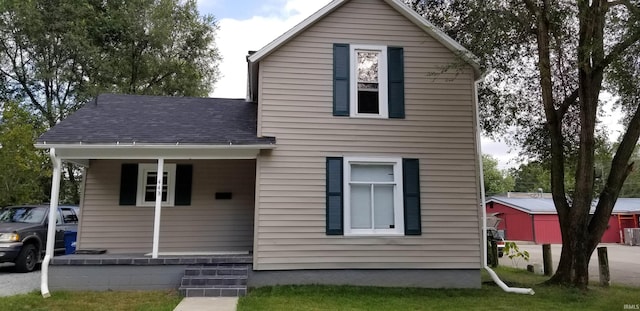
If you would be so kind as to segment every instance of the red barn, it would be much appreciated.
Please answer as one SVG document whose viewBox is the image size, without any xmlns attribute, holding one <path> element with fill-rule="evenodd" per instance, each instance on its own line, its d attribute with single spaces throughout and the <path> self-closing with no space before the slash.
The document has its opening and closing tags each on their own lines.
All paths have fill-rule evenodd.
<svg viewBox="0 0 640 311">
<path fill-rule="evenodd" d="M 486 203 L 486 213 L 497 213 L 502 220 L 498 226 L 498 230 L 504 230 L 505 240 L 526 241 L 531 241 L 538 244 L 551 243 L 562 243 L 561 233 L 557 214 L 552 199 L 541 194 L 528 194 L 524 196 L 513 197 L 509 193 L 507 197 L 498 196 L 490 198 Z M 621 243 L 623 228 L 638 228 L 640 212 L 640 198 L 619 198 L 615 206 L 613 213 L 609 221 L 609 226 L 602 238 L 601 243 Z"/>
</svg>

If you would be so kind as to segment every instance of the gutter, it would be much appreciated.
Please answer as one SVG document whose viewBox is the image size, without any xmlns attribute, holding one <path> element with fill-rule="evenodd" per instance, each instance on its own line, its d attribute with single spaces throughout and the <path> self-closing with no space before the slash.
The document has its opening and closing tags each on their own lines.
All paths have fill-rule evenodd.
<svg viewBox="0 0 640 311">
<path fill-rule="evenodd" d="M 44 299 L 51 296 L 48 286 L 48 270 L 50 262 L 53 256 L 55 239 L 56 223 L 56 213 L 58 209 L 58 205 L 61 174 L 61 159 L 55 155 L 55 148 L 51 148 L 49 155 L 52 161 L 53 171 L 51 193 L 50 204 L 48 216 L 48 226 L 45 256 L 41 266 L 41 293 Z"/>
<path fill-rule="evenodd" d="M 118 148 L 137 149 L 176 149 L 185 150 L 197 149 L 216 150 L 239 149 L 274 149 L 278 146 L 274 143 L 268 144 L 219 144 L 215 145 L 199 144 L 181 144 L 177 143 L 173 144 L 166 144 L 130 143 L 124 143 L 86 144 L 80 142 L 76 143 L 56 143 L 50 144 L 45 141 L 34 144 L 35 147 L 39 149 L 55 148 L 74 149 L 114 149 Z"/>
<path fill-rule="evenodd" d="M 477 84 L 483 80 L 479 80 L 473 83 L 474 94 L 476 103 L 475 116 L 477 127 L 476 134 L 478 159 L 480 178 L 481 203 L 483 226 L 483 237 L 482 239 L 483 243 L 481 259 L 481 265 L 489 274 L 494 282 L 504 291 L 510 293 L 525 294 L 534 295 L 535 293 L 533 289 L 529 288 L 515 288 L 507 286 L 487 264 L 487 253 L 488 249 L 487 244 L 487 224 L 486 226 L 487 216 L 485 202 L 485 189 L 483 177 L 483 169 L 480 130 L 479 117 L 479 108 L 478 99 Z"/>
</svg>

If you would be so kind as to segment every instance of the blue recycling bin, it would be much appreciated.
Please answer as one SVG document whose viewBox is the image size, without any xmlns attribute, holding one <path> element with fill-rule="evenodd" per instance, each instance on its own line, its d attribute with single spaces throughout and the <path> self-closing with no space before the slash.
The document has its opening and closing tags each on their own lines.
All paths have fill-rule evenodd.
<svg viewBox="0 0 640 311">
<path fill-rule="evenodd" d="M 65 254 L 74 254 L 76 249 L 76 247 L 77 231 L 65 231 L 64 236 Z"/>
</svg>

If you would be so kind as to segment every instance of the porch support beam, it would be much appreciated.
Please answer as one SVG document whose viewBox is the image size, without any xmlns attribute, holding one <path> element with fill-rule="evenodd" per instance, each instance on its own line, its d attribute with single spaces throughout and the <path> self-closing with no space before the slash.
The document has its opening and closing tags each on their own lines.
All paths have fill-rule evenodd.
<svg viewBox="0 0 640 311">
<path fill-rule="evenodd" d="M 159 244 L 160 225 L 161 215 L 161 210 L 163 187 L 164 165 L 164 159 L 159 157 L 157 164 L 157 177 L 156 190 L 155 205 L 154 224 L 153 245 L 152 254 L 152 258 L 158 258 Z"/>
<path fill-rule="evenodd" d="M 44 298 L 47 298 L 51 296 L 48 286 L 48 270 L 49 264 L 53 256 L 56 230 L 56 214 L 58 207 L 61 173 L 61 159 L 55 155 L 55 147 L 50 150 L 50 157 L 53 165 L 52 188 L 51 186 L 50 204 L 48 216 L 48 225 L 45 255 L 41 268 L 41 293 Z"/>
</svg>

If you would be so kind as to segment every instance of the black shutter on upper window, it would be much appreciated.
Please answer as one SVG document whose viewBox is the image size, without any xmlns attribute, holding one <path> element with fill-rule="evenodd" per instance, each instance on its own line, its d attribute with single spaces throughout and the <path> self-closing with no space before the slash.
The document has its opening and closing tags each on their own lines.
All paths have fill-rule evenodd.
<svg viewBox="0 0 640 311">
<path fill-rule="evenodd" d="M 189 164 L 180 164 L 176 166 L 175 189 L 175 194 L 174 205 L 178 206 L 183 205 L 191 205 L 192 183 L 192 178 L 193 166 Z"/>
<path fill-rule="evenodd" d="M 421 235 L 421 224 L 420 189 L 420 184 L 419 159 L 403 159 L 403 193 L 404 211 L 405 235 Z"/>
<path fill-rule="evenodd" d="M 339 157 L 328 157 L 326 160 L 326 235 L 343 235 L 343 158 Z"/>
<path fill-rule="evenodd" d="M 350 49 L 348 44 L 334 44 L 333 49 L 333 116 L 349 116 L 350 87 L 350 83 L 349 79 L 350 75 Z"/>
<path fill-rule="evenodd" d="M 388 59 L 388 108 L 389 118 L 405 118 L 405 107 L 404 103 L 405 99 L 404 92 L 404 66 L 403 47 L 388 47 L 387 55 Z"/>
<path fill-rule="evenodd" d="M 120 193 L 119 202 L 120 205 L 136 205 L 137 190 L 138 176 L 138 164 L 122 164 L 121 169 Z"/>
</svg>

